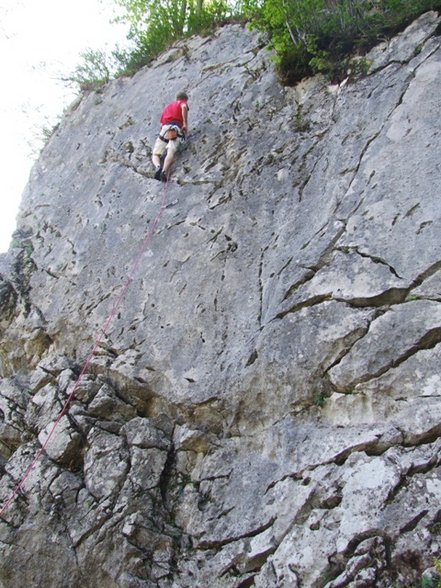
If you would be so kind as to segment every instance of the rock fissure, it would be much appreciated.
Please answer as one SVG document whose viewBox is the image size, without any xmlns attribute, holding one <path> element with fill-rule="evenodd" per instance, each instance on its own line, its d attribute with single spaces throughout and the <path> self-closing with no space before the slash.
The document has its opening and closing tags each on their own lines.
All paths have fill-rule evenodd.
<svg viewBox="0 0 441 588">
<path fill-rule="evenodd" d="M 283 319 L 286 315 L 298 312 L 306 308 L 321 304 L 332 299 L 332 294 L 328 293 L 313 297 L 309 299 L 299 303 L 291 307 L 285 311 L 281 312 L 275 316 L 275 319 Z"/>
<path fill-rule="evenodd" d="M 340 298 L 336 296 L 332 298 L 339 302 L 344 302 L 349 305 L 358 308 L 368 307 L 369 308 L 378 307 L 382 308 L 404 303 L 410 290 L 407 288 L 392 288 L 377 295 L 367 298 Z"/>
<path fill-rule="evenodd" d="M 350 384 L 343 388 L 339 386 L 335 386 L 340 392 L 349 393 L 357 386 L 378 378 L 391 370 L 398 368 L 402 364 L 406 362 L 418 353 L 428 349 L 434 349 L 441 341 L 441 327 L 436 327 L 427 331 L 414 345 L 403 351 L 400 355 L 388 362 L 386 362 L 379 368 L 359 376 L 352 380 Z"/>
<path fill-rule="evenodd" d="M 196 547 L 199 550 L 206 551 L 208 550 L 221 548 L 231 543 L 234 543 L 243 539 L 253 538 L 262 533 L 268 529 L 271 528 L 275 521 L 275 518 L 271 518 L 270 520 L 264 523 L 259 527 L 249 532 L 233 537 L 223 540 L 199 540 Z"/>
<path fill-rule="evenodd" d="M 404 279 L 397 272 L 392 265 L 391 265 L 385 260 L 377 256 L 370 254 L 366 251 L 362 251 L 356 248 L 355 247 L 354 252 L 362 257 L 370 259 L 373 263 L 379 264 L 383 265 L 388 268 L 391 273 L 396 277 L 400 279 Z"/>
</svg>

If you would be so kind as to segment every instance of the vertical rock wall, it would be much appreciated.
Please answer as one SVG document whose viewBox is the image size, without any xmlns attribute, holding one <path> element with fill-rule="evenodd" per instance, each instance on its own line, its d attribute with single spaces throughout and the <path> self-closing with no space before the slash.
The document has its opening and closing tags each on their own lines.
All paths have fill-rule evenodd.
<svg viewBox="0 0 441 588">
<path fill-rule="evenodd" d="M 171 49 L 148 68 L 84 97 L 65 117 L 34 167 L 23 199 L 15 241 L 1 261 L 0 415 L 1 501 L 6 501 L 49 434 L 72 387 L 77 385 L 73 402 L 0 524 L 1 586 L 125 587 L 183 587 L 408 586 L 428 574 L 440 552 L 441 513 L 440 438 L 441 244 L 440 240 L 441 56 L 438 14 L 429 12 L 396 38 L 370 52 L 370 74 L 336 87 L 317 77 L 292 88 L 281 88 L 258 36 L 237 26 L 224 27 L 210 38 L 194 38 Z M 178 157 L 162 211 L 163 186 L 151 178 L 150 155 L 162 106 L 183 88 L 190 94 L 190 139 Z M 102 338 L 99 333 L 158 214 L 161 218 L 114 319 Z M 101 339 L 86 374 L 75 384 L 95 338 Z"/>
</svg>

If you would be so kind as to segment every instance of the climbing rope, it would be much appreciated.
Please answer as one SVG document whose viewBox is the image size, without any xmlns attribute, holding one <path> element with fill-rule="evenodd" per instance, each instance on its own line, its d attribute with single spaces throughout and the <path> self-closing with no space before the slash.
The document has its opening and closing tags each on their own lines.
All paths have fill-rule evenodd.
<svg viewBox="0 0 441 588">
<path fill-rule="evenodd" d="M 13 502 L 34 469 L 38 461 L 48 445 L 56 430 L 61 420 L 66 413 L 80 383 L 98 349 L 123 301 L 125 295 L 135 275 L 147 247 L 155 233 L 157 226 L 166 207 L 167 196 L 170 177 L 169 175 L 163 189 L 160 206 L 156 215 L 146 235 L 121 288 L 114 304 L 111 310 L 103 324 L 98 331 L 93 345 L 84 362 L 80 373 L 59 414 L 49 431 L 47 436 L 31 463 L 9 497 L 5 502 L 0 511 L 0 518 L 7 511 Z"/>
</svg>

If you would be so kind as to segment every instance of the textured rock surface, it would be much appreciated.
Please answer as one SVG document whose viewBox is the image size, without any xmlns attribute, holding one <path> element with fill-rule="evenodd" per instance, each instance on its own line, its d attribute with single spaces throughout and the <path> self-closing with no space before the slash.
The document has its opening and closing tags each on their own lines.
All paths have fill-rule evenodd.
<svg viewBox="0 0 441 588">
<path fill-rule="evenodd" d="M 160 208 L 163 186 L 151 179 L 150 154 L 162 105 L 182 88 L 189 90 L 191 138 L 177 162 L 159 223 L 120 306 L 51 441 L 0 523 L 1 586 L 171 587 L 409 586 L 431 567 L 441 551 L 440 398 L 441 285 L 440 196 L 441 128 L 441 52 L 437 13 L 427 13 L 396 39 L 372 51 L 369 76 L 335 87 L 316 77 L 293 88 L 281 88 L 257 36 L 234 26 L 224 28 L 209 39 L 196 38 L 177 46 L 131 79 L 121 79 L 83 98 L 64 118 L 34 168 L 23 199 L 15 241 L 0 262 L 1 341 L 0 451 L 2 470 L 0 497 L 4 503 L 52 429 Z"/>
</svg>

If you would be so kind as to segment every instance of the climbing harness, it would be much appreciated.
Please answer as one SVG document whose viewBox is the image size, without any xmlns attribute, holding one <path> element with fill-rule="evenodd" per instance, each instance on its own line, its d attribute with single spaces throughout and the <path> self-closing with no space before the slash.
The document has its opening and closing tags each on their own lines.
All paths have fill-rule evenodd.
<svg viewBox="0 0 441 588">
<path fill-rule="evenodd" d="M 171 140 L 175 140 L 178 138 L 185 138 L 185 136 L 182 132 L 179 126 L 175 124 L 164 125 L 164 128 L 159 135 L 159 139 L 167 143 Z"/>
<path fill-rule="evenodd" d="M 26 482 L 46 448 L 61 420 L 68 410 L 70 404 L 74 397 L 84 375 L 89 367 L 92 360 L 102 340 L 106 335 L 110 325 L 113 319 L 117 313 L 122 303 L 127 290 L 133 280 L 139 265 L 148 245 L 153 237 L 160 219 L 166 207 L 167 196 L 170 179 L 169 175 L 162 191 L 162 196 L 159 209 L 147 233 L 128 273 L 125 281 L 122 286 L 115 302 L 102 326 L 98 331 L 93 345 L 83 364 L 81 371 L 56 420 L 49 431 L 49 433 L 19 482 L 16 485 L 13 491 L 0 510 L 0 518 L 7 511 Z"/>
</svg>

